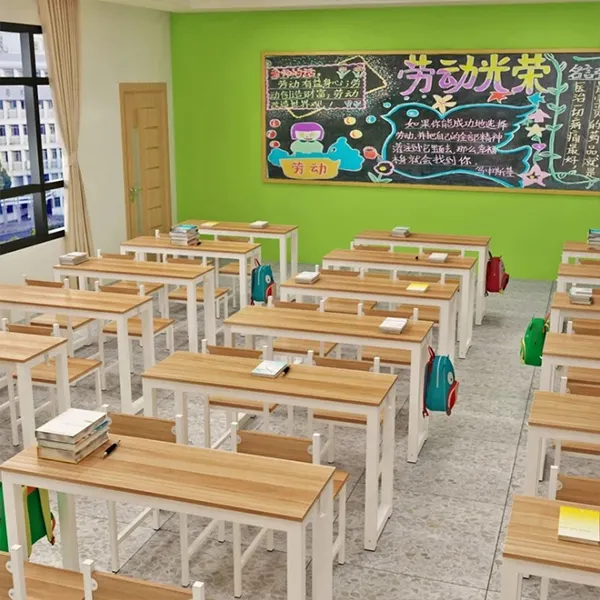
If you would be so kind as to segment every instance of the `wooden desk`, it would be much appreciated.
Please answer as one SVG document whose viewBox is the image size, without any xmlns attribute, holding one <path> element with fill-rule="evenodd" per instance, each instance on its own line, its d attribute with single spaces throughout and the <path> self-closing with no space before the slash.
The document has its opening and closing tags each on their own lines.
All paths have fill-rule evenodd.
<svg viewBox="0 0 600 600">
<path fill-rule="evenodd" d="M 123 253 L 134 252 L 138 260 L 146 260 L 146 255 L 151 254 L 165 258 L 167 256 L 183 256 L 195 258 L 202 258 L 204 263 L 207 258 L 236 260 L 239 262 L 240 302 L 241 308 L 248 305 L 248 294 L 247 277 L 248 261 L 255 257 L 260 261 L 261 255 L 261 244 L 249 243 L 206 240 L 197 246 L 180 246 L 171 244 L 168 234 L 163 234 L 159 236 L 140 236 L 122 243 L 120 247 Z"/>
<path fill-rule="evenodd" d="M 561 263 L 559 266 L 557 281 L 557 291 L 562 292 L 566 292 L 569 284 L 581 284 L 593 286 L 600 286 L 600 263 L 596 265 Z"/>
<path fill-rule="evenodd" d="M 421 254 L 426 247 L 432 247 L 437 249 L 460 250 L 464 255 L 464 252 L 473 252 L 478 254 L 478 264 L 475 321 L 477 325 L 481 324 L 485 314 L 486 302 L 486 278 L 487 264 L 490 252 L 491 237 L 487 236 L 469 236 L 442 234 L 412 233 L 406 237 L 393 236 L 391 231 L 366 230 L 357 235 L 354 240 L 356 244 L 368 244 L 379 243 L 390 246 L 390 248 L 418 248 Z"/>
<path fill-rule="evenodd" d="M 88 278 L 105 278 L 110 277 L 127 279 L 142 283 L 160 283 L 166 286 L 170 285 L 181 286 L 187 290 L 187 318 L 189 349 L 194 352 L 198 351 L 198 335 L 196 293 L 196 288 L 199 283 L 203 285 L 205 302 L 204 303 L 205 336 L 211 345 L 216 343 L 215 293 L 215 267 L 201 266 L 197 264 L 184 265 L 175 263 L 160 263 L 144 261 L 96 258 L 74 266 L 54 265 L 55 278 L 59 281 L 68 276 L 76 276 L 84 280 Z M 165 310 L 162 316 L 168 319 L 168 301 L 164 301 Z M 166 298 L 168 291 L 165 286 L 164 293 Z"/>
<path fill-rule="evenodd" d="M 459 304 L 459 322 L 458 337 L 462 346 L 467 348 L 471 345 L 473 326 L 475 290 L 476 279 L 475 274 L 475 266 L 476 260 L 473 258 L 449 256 L 444 263 L 430 261 L 423 257 L 391 252 L 340 249 L 331 251 L 323 257 L 323 266 L 338 268 L 343 267 L 357 269 L 382 269 L 391 271 L 394 277 L 396 272 L 411 273 L 422 272 L 441 276 L 440 283 L 445 283 L 445 276 L 456 276 L 460 278 Z"/>
<path fill-rule="evenodd" d="M 521 577 L 526 574 L 595 586 L 600 586 L 600 547 L 557 539 L 560 506 L 568 503 L 547 499 L 515 496 L 504 544 L 502 568 L 502 600 L 516 600 L 520 598 Z"/>
<path fill-rule="evenodd" d="M 594 295 L 593 303 L 589 305 L 572 304 L 569 300 L 569 296 L 567 292 L 556 292 L 553 296 L 550 313 L 550 331 L 554 333 L 562 333 L 564 321 L 578 318 L 591 319 L 600 319 L 600 293 Z"/>
<path fill-rule="evenodd" d="M 140 311 L 143 331 L 142 339 L 145 369 L 155 363 L 154 341 L 152 333 L 152 298 L 108 293 L 99 293 L 83 290 L 58 289 L 42 287 L 2 284 L 0 288 L 0 310 L 4 309 L 19 310 L 27 312 L 44 312 L 79 317 L 117 321 L 117 346 L 118 350 L 121 405 L 122 412 L 130 413 L 135 412 L 137 406 L 141 407 L 141 401 L 134 405 L 132 398 L 130 372 L 130 354 L 127 321 Z"/>
<path fill-rule="evenodd" d="M 387 374 L 352 371 L 306 365 L 294 365 L 286 376 L 273 379 L 253 376 L 251 372 L 262 360 L 217 355 L 177 352 L 145 372 L 142 376 L 145 402 L 145 415 L 156 416 L 155 389 L 169 390 L 175 393 L 176 411 L 187 415 L 187 393 L 222 396 L 304 407 L 316 410 L 321 409 L 363 415 L 367 418 L 365 494 L 365 548 L 374 550 L 380 535 L 392 512 L 395 420 L 395 385 L 397 377 Z M 379 462 L 381 407 L 385 405 L 383 427 L 383 443 L 381 469 L 382 493 L 379 501 Z M 205 401 L 204 418 L 209 418 L 209 409 Z"/>
<path fill-rule="evenodd" d="M 258 239 L 279 239 L 280 271 L 280 282 L 286 281 L 288 277 L 287 243 L 290 239 L 291 265 L 290 277 L 298 273 L 298 227 L 291 225 L 280 225 L 270 224 L 266 227 L 259 229 L 251 227 L 249 223 L 223 221 L 219 221 L 214 225 L 207 226 L 206 223 L 215 223 L 214 220 L 193 220 L 186 220 L 182 223 L 196 225 L 201 234 L 218 236 L 223 235 L 241 237 L 249 237 L 251 243 Z"/>
<path fill-rule="evenodd" d="M 35 366 L 45 361 L 46 357 L 55 357 L 56 361 L 57 389 L 57 396 L 60 413 L 64 411 L 70 407 L 70 393 L 67 363 L 68 357 L 67 340 L 62 338 L 5 332 L 0 331 L 0 365 L 7 366 L 7 374 L 10 379 L 14 368 L 17 374 L 17 387 L 20 405 L 24 447 L 35 445 L 35 413 L 31 369 Z"/>
<path fill-rule="evenodd" d="M 427 321 L 410 321 L 401 335 L 382 332 L 379 328 L 383 318 L 372 316 L 361 316 L 290 309 L 253 306 L 242 310 L 225 320 L 225 345 L 232 346 L 233 333 L 252 337 L 258 335 L 267 337 L 270 345 L 274 337 L 286 337 L 354 345 L 359 347 L 366 346 L 411 350 L 408 451 L 408 462 L 416 462 L 421 448 L 427 437 L 428 418 L 423 416 L 423 395 L 424 370 L 427 359 L 433 324 Z"/>
<path fill-rule="evenodd" d="M 587 242 L 566 242 L 563 244 L 562 255 L 562 263 L 569 263 L 570 259 L 575 259 L 576 264 L 581 259 L 600 259 L 600 247 L 592 247 L 587 244 Z"/>
<path fill-rule="evenodd" d="M 287 300 L 289 295 L 300 296 L 313 296 L 319 298 L 335 297 L 355 299 L 362 301 L 371 300 L 378 302 L 390 302 L 396 304 L 408 304 L 420 306 L 436 306 L 440 312 L 438 353 L 443 354 L 448 354 L 453 362 L 455 353 L 458 289 L 457 284 L 445 284 L 431 283 L 425 293 L 410 292 L 406 290 L 410 282 L 375 278 L 364 279 L 351 277 L 322 274 L 317 282 L 310 284 L 299 284 L 292 278 L 280 286 L 282 300 Z M 459 351 L 459 356 L 464 359 L 468 350 L 465 339 L 463 339 Z"/>
<path fill-rule="evenodd" d="M 554 440 L 558 443 L 565 441 L 587 444 L 600 444 L 600 403 L 596 397 L 572 394 L 562 394 L 545 391 L 536 391 L 534 397 L 528 423 L 528 433 L 526 467 L 526 475 L 524 489 L 526 495 L 536 495 L 537 489 L 536 475 L 540 466 L 539 461 L 539 452 L 545 453 L 545 440 L 549 439 Z M 560 465 L 560 445 L 557 445 L 555 452 L 555 464 Z"/>
<path fill-rule="evenodd" d="M 320 600 L 332 600 L 333 490 L 334 468 L 155 441 L 119 436 L 122 444 L 108 459 L 102 460 L 102 447 L 78 464 L 68 464 L 38 458 L 36 448 L 28 448 L 0 466 L 3 484 L 9 545 L 26 545 L 22 485 L 34 485 L 58 492 L 61 545 L 64 567 L 77 570 L 79 562 L 75 510 L 64 510 L 64 496 L 83 495 L 136 505 L 285 531 L 287 535 L 288 600 L 305 600 L 305 542 L 304 527 L 308 521 L 313 521 L 313 564 L 318 565 L 313 576 L 314 594 Z"/>
</svg>

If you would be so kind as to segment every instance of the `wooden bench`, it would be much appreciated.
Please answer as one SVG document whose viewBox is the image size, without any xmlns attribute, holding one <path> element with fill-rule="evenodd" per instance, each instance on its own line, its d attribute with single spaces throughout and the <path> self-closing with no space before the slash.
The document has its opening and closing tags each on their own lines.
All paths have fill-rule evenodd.
<svg viewBox="0 0 600 600">
<path fill-rule="evenodd" d="M 600 336 L 600 320 L 590 319 L 576 319 L 572 321 L 573 333 L 581 335 L 585 335 Z"/>
<path fill-rule="evenodd" d="M 569 367 L 567 371 L 566 386 L 570 393 L 582 395 L 587 395 L 600 397 L 600 369 Z"/>
</svg>

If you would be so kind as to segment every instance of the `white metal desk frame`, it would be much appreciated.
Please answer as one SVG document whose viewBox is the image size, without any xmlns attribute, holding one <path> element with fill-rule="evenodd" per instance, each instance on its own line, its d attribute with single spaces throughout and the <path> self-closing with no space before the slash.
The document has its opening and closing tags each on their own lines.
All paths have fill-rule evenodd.
<svg viewBox="0 0 600 600">
<path fill-rule="evenodd" d="M 57 491 L 63 568 L 80 571 L 79 554 L 74 496 L 80 495 L 178 513 L 203 517 L 220 521 L 228 521 L 257 527 L 283 531 L 287 534 L 287 570 L 288 600 L 306 600 L 305 523 L 313 521 L 312 561 L 313 565 L 313 599 L 318 600 L 333 600 L 332 570 L 333 566 L 331 551 L 333 544 L 333 482 L 331 478 L 304 521 L 292 521 L 180 501 L 148 496 L 120 490 L 112 490 L 96 486 L 61 481 L 52 478 L 15 473 L 3 472 L 2 477 L 6 517 L 6 523 L 9 547 L 18 544 L 25 547 L 27 543 L 23 502 L 22 485 Z"/>
<path fill-rule="evenodd" d="M 565 320 L 569 321 L 575 319 L 579 319 L 600 320 L 600 306 L 597 312 L 588 310 L 584 311 L 580 309 L 578 311 L 578 305 L 573 304 L 568 308 L 551 308 L 550 313 L 550 327 L 549 331 L 553 333 L 562 333 Z"/>
<path fill-rule="evenodd" d="M 117 349 L 119 361 L 119 369 L 121 408 L 122 412 L 130 414 L 141 411 L 143 399 L 138 399 L 134 404 L 132 397 L 130 366 L 130 349 L 128 333 L 128 319 L 137 316 L 139 310 L 142 323 L 142 337 L 144 368 L 149 369 L 155 362 L 155 354 L 152 321 L 153 317 L 153 309 L 152 298 L 150 296 L 143 305 L 135 307 L 123 314 L 63 306 L 57 308 L 51 305 L 33 305 L 22 302 L 0 302 L 0 309 L 17 310 L 25 312 L 53 312 L 72 317 L 81 317 L 114 321 L 117 325 Z M 57 391 L 60 403 L 61 391 L 60 387 Z M 20 386 L 17 392 L 21 395 Z"/>
<path fill-rule="evenodd" d="M 472 343 L 475 287 L 476 283 L 474 269 L 457 269 L 440 262 L 440 266 L 428 265 L 415 261 L 414 265 L 367 262 L 346 259 L 340 260 L 323 258 L 323 268 L 350 268 L 360 270 L 378 269 L 390 271 L 395 279 L 397 272 L 410 273 L 419 272 L 428 273 L 440 276 L 440 283 L 445 283 L 446 276 L 460 276 L 458 327 L 459 348 L 463 349 L 458 353 L 461 358 L 465 357 Z"/>
<path fill-rule="evenodd" d="M 250 239 L 250 243 L 254 243 L 255 240 L 266 239 L 277 239 L 279 243 L 280 271 L 280 282 L 285 282 L 288 278 L 287 245 L 288 238 L 290 240 L 291 270 L 289 277 L 296 275 L 298 271 L 298 227 L 287 233 L 270 233 L 257 228 L 256 233 L 245 232 L 224 228 L 198 226 L 199 233 L 203 235 L 214 235 L 215 239 L 219 236 L 241 237 Z"/>
<path fill-rule="evenodd" d="M 92 278 L 105 279 L 111 275 L 140 283 L 160 283 L 166 286 L 171 285 L 186 287 L 187 297 L 186 305 L 187 309 L 187 320 L 189 351 L 198 352 L 198 321 L 196 297 L 196 286 L 201 282 L 203 286 L 205 299 L 204 306 L 205 336 L 212 344 L 216 343 L 215 291 L 215 271 L 213 267 L 210 271 L 192 280 L 188 279 L 178 279 L 173 276 L 165 277 L 150 275 L 132 274 L 124 271 L 120 272 L 117 268 L 109 273 L 105 271 L 98 271 L 82 270 L 76 265 L 64 267 L 55 268 L 54 275 L 56 281 L 61 281 L 64 277 L 76 276 L 85 283 L 86 279 Z M 168 301 L 162 310 L 164 318 L 169 318 Z"/>
<path fill-rule="evenodd" d="M 261 250 L 260 245 L 256 250 L 244 253 L 221 252 L 213 250 L 202 251 L 202 244 L 190 247 L 183 246 L 179 247 L 160 248 L 149 246 L 145 246 L 129 245 L 125 242 L 120 245 L 120 253 L 135 253 L 136 260 L 146 260 L 146 256 L 149 254 L 157 255 L 165 263 L 167 255 L 175 257 L 183 256 L 191 258 L 202 258 L 203 264 L 206 267 L 208 258 L 221 259 L 219 258 L 237 260 L 239 264 L 239 285 L 240 307 L 243 308 L 248 305 L 248 296 L 249 292 L 248 288 L 247 269 L 248 261 L 255 257 L 260 263 L 261 257 Z"/>
<path fill-rule="evenodd" d="M 600 247 L 599 249 L 591 251 L 584 252 L 580 251 L 571 251 L 563 250 L 561 258 L 561 263 L 569 263 L 570 259 L 574 259 L 574 263 L 579 263 L 581 259 L 585 259 L 600 260 Z"/>
<path fill-rule="evenodd" d="M 70 407 L 70 391 L 68 377 L 68 347 L 66 338 L 62 344 L 23 363 L 0 360 L 0 365 L 8 365 L 10 370 L 16 370 L 17 376 L 17 390 L 21 413 L 21 422 L 23 437 L 23 446 L 27 447 L 36 444 L 35 429 L 35 412 L 31 371 L 34 366 L 45 362 L 46 358 L 54 357 L 56 359 L 57 397 L 59 412 L 63 412 Z M 53 341 L 58 338 L 49 337 L 48 339 Z"/>
<path fill-rule="evenodd" d="M 451 300 L 445 300 L 415 296 L 408 292 L 393 294 L 388 294 L 369 292 L 359 292 L 321 289 L 305 284 L 299 284 L 285 285 L 280 286 L 282 300 L 286 301 L 289 296 L 310 296 L 320 298 L 332 297 L 354 299 L 361 301 L 368 300 L 379 302 L 389 302 L 393 304 L 413 304 L 419 306 L 437 306 L 440 311 L 438 354 L 448 354 L 453 362 L 455 358 L 456 326 L 458 309 L 457 304 L 458 294 L 455 294 Z M 465 358 L 467 353 L 466 340 L 463 339 L 459 347 L 459 358 Z"/>
<path fill-rule="evenodd" d="M 396 406 L 394 388 L 387 394 L 384 403 L 385 409 L 384 414 L 383 441 L 380 434 L 381 415 L 380 406 L 369 406 L 325 400 L 314 397 L 304 397 L 292 396 L 276 393 L 266 393 L 197 384 L 178 382 L 143 377 L 144 415 L 156 417 L 157 411 L 155 390 L 159 389 L 173 391 L 175 396 L 175 412 L 183 415 L 185 431 L 187 436 L 187 413 L 188 393 L 207 395 L 216 395 L 258 401 L 262 403 L 274 403 L 323 410 L 344 412 L 367 416 L 366 434 L 366 453 L 364 547 L 368 550 L 375 550 L 379 537 L 392 513 L 393 499 L 395 422 Z M 382 458 L 380 464 L 379 451 L 382 440 Z M 381 476 L 381 501 L 379 491 L 379 480 Z M 226 330 L 226 339 L 225 346 L 229 345 Z M 426 430 L 421 443 L 426 439 Z M 210 417 L 205 414 L 204 418 Z"/>
<path fill-rule="evenodd" d="M 475 323 L 481 326 L 486 310 L 486 280 L 487 264 L 490 252 L 489 244 L 485 246 L 473 246 L 466 244 L 440 243 L 433 243 L 428 245 L 437 249 L 460 250 L 463 257 L 466 252 L 477 253 L 478 257 L 475 308 Z M 390 246 L 391 250 L 397 247 L 410 248 L 418 248 L 421 255 L 426 245 L 418 244 L 410 240 L 410 235 L 406 238 L 381 241 L 370 239 L 357 237 L 353 240 L 357 244 L 373 245 L 373 244 Z"/>
<path fill-rule="evenodd" d="M 569 285 L 582 284 L 594 286 L 600 286 L 600 277 L 581 276 L 565 275 L 557 275 L 557 292 L 566 292 Z"/>
<path fill-rule="evenodd" d="M 428 435 L 428 418 L 423 416 L 423 390 L 425 366 L 427 361 L 428 348 L 431 344 L 432 333 L 431 329 L 421 343 L 411 342 L 397 338 L 385 339 L 347 334 L 319 333 L 312 331 L 301 331 L 294 329 L 278 328 L 233 324 L 224 322 L 224 345 L 233 347 L 233 334 L 248 336 L 250 343 L 246 346 L 253 347 L 254 336 L 263 336 L 267 338 L 269 352 L 272 352 L 272 338 L 283 337 L 339 344 L 346 344 L 358 347 L 371 346 L 394 349 L 406 349 L 411 351 L 409 407 L 409 426 L 407 462 L 417 463 L 419 453 Z"/>
</svg>

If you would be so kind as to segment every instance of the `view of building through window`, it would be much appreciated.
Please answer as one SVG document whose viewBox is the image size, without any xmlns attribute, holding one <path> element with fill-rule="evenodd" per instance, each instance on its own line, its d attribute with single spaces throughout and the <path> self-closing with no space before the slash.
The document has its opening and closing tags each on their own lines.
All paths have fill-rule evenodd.
<svg viewBox="0 0 600 600">
<path fill-rule="evenodd" d="M 63 156 L 52 96 L 48 82 L 48 73 L 40 27 L 0 24 L 0 253 L 45 241 L 54 237 L 64 229 L 65 220 Z"/>
</svg>

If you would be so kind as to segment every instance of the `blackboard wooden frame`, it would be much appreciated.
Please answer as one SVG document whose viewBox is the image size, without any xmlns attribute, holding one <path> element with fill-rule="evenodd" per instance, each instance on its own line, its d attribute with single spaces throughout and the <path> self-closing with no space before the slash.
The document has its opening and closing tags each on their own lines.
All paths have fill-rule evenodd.
<svg viewBox="0 0 600 600">
<path fill-rule="evenodd" d="M 272 184 L 289 184 L 331 186 L 383 187 L 394 189 L 411 189 L 513 193 L 572 195 L 600 197 L 600 191 L 575 190 L 567 189 L 487 187 L 474 185 L 431 185 L 420 183 L 395 183 L 391 185 L 369 181 L 303 180 L 299 179 L 277 179 L 268 177 L 267 160 L 267 139 L 263 134 L 267 127 L 266 80 L 267 82 L 266 59 L 270 56 L 282 57 L 289 56 L 342 56 L 365 55 L 393 55 L 416 54 L 439 55 L 449 54 L 462 55 L 488 53 L 600 53 L 600 48 L 545 48 L 541 49 L 531 48 L 500 48 L 490 49 L 481 48 L 477 49 L 437 49 L 367 50 L 307 51 L 303 52 L 293 51 L 261 51 L 261 158 L 262 182 Z"/>
</svg>

